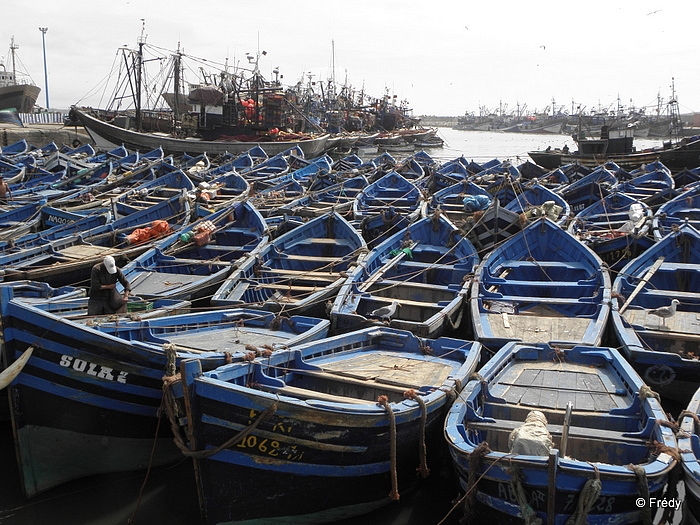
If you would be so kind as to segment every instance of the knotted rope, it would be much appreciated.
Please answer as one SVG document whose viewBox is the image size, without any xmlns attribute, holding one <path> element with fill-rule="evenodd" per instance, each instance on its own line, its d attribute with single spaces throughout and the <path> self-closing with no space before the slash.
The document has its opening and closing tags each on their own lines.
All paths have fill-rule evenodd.
<svg viewBox="0 0 700 525">
<path fill-rule="evenodd" d="M 177 382 L 181 380 L 179 374 L 176 376 L 165 376 L 163 379 L 163 389 L 164 403 L 173 434 L 175 443 L 184 456 L 196 459 L 206 459 L 226 449 L 236 445 L 249 435 L 261 424 L 272 416 L 277 410 L 278 403 L 275 402 L 259 414 L 257 418 L 245 429 L 229 439 L 214 449 L 196 451 L 190 449 L 181 434 L 177 416 L 178 410 L 178 404 L 172 392 L 172 386 Z"/>
<path fill-rule="evenodd" d="M 598 468 L 593 464 L 595 478 L 587 480 L 582 489 L 577 502 L 577 507 L 574 513 L 566 520 L 566 525 L 585 525 L 588 520 L 588 515 L 602 492 L 602 485 Z"/>
<path fill-rule="evenodd" d="M 419 405 L 421 409 L 420 437 L 419 450 L 420 464 L 417 470 L 423 478 L 427 478 L 429 474 L 429 469 L 427 465 L 426 429 L 427 417 L 427 408 L 424 400 L 412 388 L 404 392 L 404 397 L 416 401 Z"/>
<path fill-rule="evenodd" d="M 645 469 L 640 465 L 631 464 L 626 467 L 635 473 L 636 478 L 637 476 L 638 490 L 639 494 L 645 501 L 649 501 L 649 496 L 650 498 L 648 483 Z M 652 514 L 650 505 L 644 505 L 642 508 L 642 521 L 643 525 L 652 525 Z"/>
<path fill-rule="evenodd" d="M 642 400 L 650 398 L 654 398 L 660 401 L 660 397 L 659 394 L 652 390 L 649 386 L 645 384 L 640 388 L 639 395 L 640 399 Z"/>
<path fill-rule="evenodd" d="M 476 487 L 478 480 L 477 475 L 483 463 L 484 457 L 491 452 L 487 442 L 482 441 L 473 451 L 469 459 L 469 466 L 466 492 L 463 498 L 463 517 L 459 522 L 466 524 L 470 523 L 474 510 L 474 504 L 476 500 Z"/>
<path fill-rule="evenodd" d="M 509 481 L 510 486 L 516 496 L 516 500 L 520 508 L 522 518 L 525 525 L 542 525 L 542 520 L 537 515 L 536 511 L 529 505 L 523 485 L 523 475 L 519 468 L 511 464 L 509 471 L 511 478 Z"/>
<path fill-rule="evenodd" d="M 390 498 L 394 501 L 398 501 L 400 497 L 398 490 L 397 467 L 396 425 L 395 415 L 392 409 L 387 396 L 386 395 L 379 396 L 377 401 L 379 405 L 383 406 L 389 415 L 390 423 L 390 451 L 391 473 L 392 488 L 389 494 Z"/>
</svg>

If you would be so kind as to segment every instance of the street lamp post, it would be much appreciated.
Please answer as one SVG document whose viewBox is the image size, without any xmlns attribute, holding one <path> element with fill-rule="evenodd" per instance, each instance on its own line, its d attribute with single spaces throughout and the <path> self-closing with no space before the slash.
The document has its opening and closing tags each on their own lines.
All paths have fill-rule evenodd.
<svg viewBox="0 0 700 525">
<path fill-rule="evenodd" d="M 49 99 L 48 80 L 47 67 L 46 56 L 45 35 L 48 30 L 48 27 L 40 27 L 39 29 L 42 33 L 43 60 L 44 62 L 45 87 L 46 105 L 46 109 L 49 110 Z"/>
</svg>

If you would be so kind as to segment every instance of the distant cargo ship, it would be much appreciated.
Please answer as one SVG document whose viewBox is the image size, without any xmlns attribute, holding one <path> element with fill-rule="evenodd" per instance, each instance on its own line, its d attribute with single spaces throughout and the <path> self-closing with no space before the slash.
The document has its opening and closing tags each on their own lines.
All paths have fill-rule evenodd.
<svg viewBox="0 0 700 525">
<path fill-rule="evenodd" d="M 10 44 L 10 52 L 11 68 L 9 72 L 4 63 L 0 63 L 0 109 L 16 108 L 19 113 L 31 113 L 33 109 L 41 89 L 29 81 L 23 82 L 18 79 L 16 67 L 15 52 L 18 48 L 14 42 L 13 37 Z"/>
</svg>

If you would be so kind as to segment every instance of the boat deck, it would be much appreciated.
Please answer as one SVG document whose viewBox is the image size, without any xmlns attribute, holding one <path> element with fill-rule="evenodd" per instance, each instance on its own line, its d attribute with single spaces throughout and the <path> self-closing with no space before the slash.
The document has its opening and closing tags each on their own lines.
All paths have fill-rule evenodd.
<svg viewBox="0 0 700 525">
<path fill-rule="evenodd" d="M 176 334 L 168 334 L 163 337 L 178 346 L 201 351 L 236 352 L 246 352 L 246 345 L 256 346 L 265 344 L 270 345 L 277 343 L 285 344 L 289 339 L 291 334 L 286 332 L 269 328 L 234 326 L 226 329 L 218 328 L 208 337 L 203 335 L 201 331 L 195 331 Z"/>
<path fill-rule="evenodd" d="M 637 308 L 630 308 L 625 311 L 623 316 L 628 323 L 635 326 L 641 326 L 646 331 L 659 332 L 659 336 L 665 335 L 669 340 L 678 338 L 695 339 L 700 341 L 700 315 L 698 312 L 677 310 L 672 317 L 665 319 L 649 313 L 649 310 Z M 682 292 L 673 292 L 673 296 L 682 300 Z M 697 293 L 692 293 L 693 298 L 697 298 Z"/>
<path fill-rule="evenodd" d="M 582 341 L 586 332 L 589 328 L 592 320 L 587 318 L 563 316 L 545 305 L 539 305 L 517 314 L 507 313 L 489 313 L 490 317 L 501 316 L 502 320 L 496 321 L 492 318 L 489 324 L 494 338 L 508 340 L 520 340 L 530 343 L 544 343 L 552 341 Z"/>
<path fill-rule="evenodd" d="M 183 287 L 195 282 L 202 280 L 203 275 L 196 275 L 165 273 L 150 271 L 139 272 L 132 280 L 131 285 L 131 294 L 136 295 L 150 296 L 161 294 L 165 291 L 168 291 Z"/>
<path fill-rule="evenodd" d="M 490 390 L 493 395 L 501 398 L 514 405 L 523 405 L 543 409 L 562 410 L 566 409 L 567 403 L 571 402 L 577 411 L 608 412 L 612 409 L 626 407 L 629 403 L 629 398 L 618 394 L 616 385 L 604 371 L 587 365 L 558 361 L 557 354 L 552 354 L 552 361 L 524 362 L 516 363 L 507 370 L 495 385 L 490 385 Z"/>
<path fill-rule="evenodd" d="M 346 359 L 324 361 L 320 360 L 314 361 L 327 372 L 340 376 L 401 387 L 417 389 L 424 386 L 441 386 L 453 370 L 449 364 L 421 359 L 419 355 L 413 358 L 404 354 L 397 354 L 393 352 L 372 352 L 359 354 Z"/>
</svg>

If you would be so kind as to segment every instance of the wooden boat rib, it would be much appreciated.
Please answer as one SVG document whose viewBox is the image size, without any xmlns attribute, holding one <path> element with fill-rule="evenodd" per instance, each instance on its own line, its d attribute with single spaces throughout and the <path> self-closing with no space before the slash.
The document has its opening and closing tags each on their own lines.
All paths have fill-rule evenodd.
<svg viewBox="0 0 700 525">
<path fill-rule="evenodd" d="M 628 262 L 653 244 L 653 239 L 648 235 L 651 227 L 653 214 L 651 208 L 645 203 L 622 192 L 614 191 L 596 203 L 585 208 L 574 217 L 567 230 L 596 252 L 612 271 L 619 271 Z"/>
</svg>

